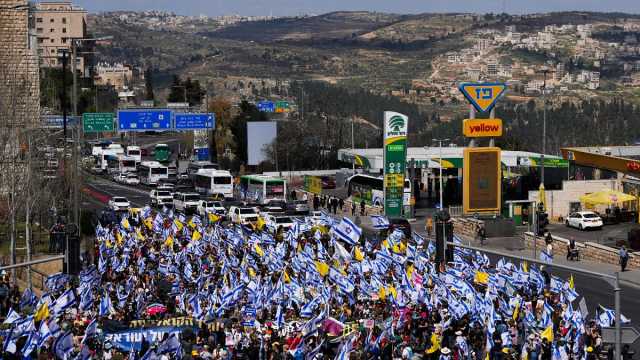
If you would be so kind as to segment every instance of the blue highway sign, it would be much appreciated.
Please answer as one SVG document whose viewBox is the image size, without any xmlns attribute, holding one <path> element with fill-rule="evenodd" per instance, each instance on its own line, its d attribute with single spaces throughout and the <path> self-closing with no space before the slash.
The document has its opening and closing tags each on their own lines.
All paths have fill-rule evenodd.
<svg viewBox="0 0 640 360">
<path fill-rule="evenodd" d="M 139 109 L 134 110 L 118 110 L 118 129 L 121 131 L 142 131 L 165 130 L 170 130 L 172 114 L 171 110 Z"/>
<path fill-rule="evenodd" d="M 209 129 L 213 129 L 215 126 L 215 114 L 211 113 L 205 114 L 181 113 L 175 113 L 175 130 L 190 130 Z"/>
<path fill-rule="evenodd" d="M 262 101 L 257 104 L 258 111 L 271 113 L 275 112 L 275 106 L 274 102 L 270 101 Z"/>
</svg>

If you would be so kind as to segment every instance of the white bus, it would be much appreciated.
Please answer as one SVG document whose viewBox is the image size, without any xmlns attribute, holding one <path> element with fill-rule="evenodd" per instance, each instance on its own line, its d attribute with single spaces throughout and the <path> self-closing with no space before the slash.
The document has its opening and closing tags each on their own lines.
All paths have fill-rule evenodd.
<svg viewBox="0 0 640 360">
<path fill-rule="evenodd" d="M 286 180 L 280 178 L 263 175 L 246 175 L 240 177 L 239 194 L 242 199 L 246 201 L 255 202 L 263 204 L 267 204 L 271 200 L 279 200 L 286 201 L 287 188 L 286 184 Z"/>
<path fill-rule="evenodd" d="M 155 161 L 144 161 L 139 164 L 137 168 L 140 181 L 140 183 L 147 185 L 156 185 L 162 180 L 168 180 L 168 168 L 160 163 Z"/>
<path fill-rule="evenodd" d="M 189 177 L 191 180 L 195 180 L 195 175 L 201 170 L 215 170 L 219 167 L 217 165 L 211 162 L 207 161 L 194 161 L 190 162 L 187 169 L 187 173 Z"/>
<path fill-rule="evenodd" d="M 221 194 L 226 198 L 233 198 L 233 178 L 229 171 L 224 170 L 204 169 L 200 169 L 194 176 L 194 185 L 196 192 L 204 194 L 213 195 Z"/>
<path fill-rule="evenodd" d="M 136 161 L 134 157 L 121 155 L 117 157 L 111 156 L 106 157 L 107 165 L 107 170 L 108 174 L 123 173 L 131 173 L 137 171 L 137 164 L 140 163 Z"/>
<path fill-rule="evenodd" d="M 357 174 L 350 177 L 347 181 L 348 192 L 347 195 L 351 197 L 354 202 L 359 203 L 364 200 L 365 204 L 373 206 L 384 206 L 383 178 L 381 177 L 362 174 Z M 411 197 L 411 181 L 405 177 L 403 193 L 403 202 L 407 202 Z"/>
<path fill-rule="evenodd" d="M 129 145 L 126 149 L 126 156 L 130 158 L 132 158 L 139 163 L 142 161 L 141 150 L 142 149 L 138 146 Z"/>
</svg>

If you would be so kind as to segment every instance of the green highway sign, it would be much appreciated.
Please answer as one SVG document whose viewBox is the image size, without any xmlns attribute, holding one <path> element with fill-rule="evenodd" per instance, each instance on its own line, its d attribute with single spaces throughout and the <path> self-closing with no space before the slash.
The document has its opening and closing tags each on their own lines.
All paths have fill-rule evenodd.
<svg viewBox="0 0 640 360">
<path fill-rule="evenodd" d="M 83 129 L 84 133 L 101 132 L 105 132 L 114 131 L 114 113 L 83 113 L 82 119 Z"/>
</svg>

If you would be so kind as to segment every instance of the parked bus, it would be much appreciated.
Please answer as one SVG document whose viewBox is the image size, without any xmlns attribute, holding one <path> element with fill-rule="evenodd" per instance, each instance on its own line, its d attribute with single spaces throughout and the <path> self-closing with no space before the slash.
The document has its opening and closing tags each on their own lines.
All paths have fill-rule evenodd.
<svg viewBox="0 0 640 360">
<path fill-rule="evenodd" d="M 246 175 L 240 177 L 239 189 L 238 190 L 242 200 L 265 204 L 272 200 L 281 200 L 286 201 L 287 188 L 286 184 L 286 180 L 279 178 L 263 175 Z"/>
<path fill-rule="evenodd" d="M 140 181 L 140 183 L 147 185 L 156 185 L 162 180 L 168 180 L 168 168 L 160 163 L 155 161 L 144 161 L 139 164 L 137 168 Z"/>
<path fill-rule="evenodd" d="M 384 194 L 383 190 L 384 182 L 382 177 L 361 174 L 357 174 L 350 177 L 347 181 L 348 192 L 347 195 L 351 197 L 353 201 L 359 203 L 363 200 L 367 205 L 376 206 L 384 206 Z M 405 177 L 403 193 L 403 202 L 407 202 L 411 197 L 411 182 Z"/>
<path fill-rule="evenodd" d="M 218 167 L 218 165 L 208 161 L 193 161 L 191 162 L 190 162 L 187 169 L 187 173 L 189 177 L 191 180 L 195 180 L 195 176 L 199 171 L 204 169 L 209 170 L 216 170 Z"/>
<path fill-rule="evenodd" d="M 137 164 L 140 163 L 136 161 L 134 157 L 132 157 L 121 155 L 116 157 L 111 155 L 106 158 L 107 164 L 107 174 L 122 173 L 126 173 L 133 172 L 137 171 Z"/>
<path fill-rule="evenodd" d="M 201 169 L 194 175 L 194 185 L 196 192 L 211 195 L 222 195 L 226 198 L 233 198 L 233 178 L 229 171 L 223 170 L 205 169 Z"/>
<path fill-rule="evenodd" d="M 166 144 L 156 144 L 154 148 L 154 157 L 155 161 L 160 162 L 165 162 L 169 161 L 170 157 L 170 149 L 168 145 Z"/>
<path fill-rule="evenodd" d="M 132 158 L 139 163 L 140 162 L 142 161 L 141 150 L 142 149 L 138 146 L 133 146 L 131 145 L 126 147 L 126 156 Z"/>
</svg>

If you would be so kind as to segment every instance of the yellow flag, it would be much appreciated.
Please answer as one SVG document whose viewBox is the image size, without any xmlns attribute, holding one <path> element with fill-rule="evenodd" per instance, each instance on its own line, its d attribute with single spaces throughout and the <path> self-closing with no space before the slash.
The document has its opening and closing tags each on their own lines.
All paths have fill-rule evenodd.
<svg viewBox="0 0 640 360">
<path fill-rule="evenodd" d="M 109 248 L 113 247 L 113 245 L 109 239 L 107 239 L 105 243 L 106 247 Z"/>
<path fill-rule="evenodd" d="M 432 344 L 430 348 L 426 350 L 427 355 L 428 354 L 431 354 L 435 352 L 440 349 L 440 340 L 438 336 L 434 333 L 432 333 L 431 338 L 431 344 Z"/>
<path fill-rule="evenodd" d="M 382 243 L 383 246 L 388 249 L 389 248 L 389 244 L 387 240 L 385 239 Z"/>
<path fill-rule="evenodd" d="M 165 243 L 164 244 L 169 247 L 172 247 L 173 245 L 173 238 L 170 234 L 165 241 Z"/>
<path fill-rule="evenodd" d="M 248 270 L 249 274 L 251 277 L 255 277 L 256 273 L 255 275 L 255 270 L 253 268 L 249 268 Z"/>
<path fill-rule="evenodd" d="M 394 299 L 397 298 L 397 293 L 395 287 L 391 286 L 389 286 L 387 290 L 388 290 L 389 294 L 389 295 L 393 296 Z"/>
<path fill-rule="evenodd" d="M 319 261 L 315 260 L 316 270 L 321 274 L 319 275 L 325 276 L 327 275 L 329 271 L 329 267 L 326 263 Z"/>
<path fill-rule="evenodd" d="M 122 237 L 119 231 L 118 233 L 117 231 L 116 236 L 116 240 L 118 245 L 122 245 L 123 241 Z"/>
<path fill-rule="evenodd" d="M 254 244 L 254 251 L 261 257 L 265 256 L 264 255 L 264 252 L 258 244 L 256 244 L 258 243 Z"/>
<path fill-rule="evenodd" d="M 548 343 L 552 343 L 554 338 L 553 330 L 553 326 L 551 324 L 550 326 L 540 333 L 540 337 L 546 339 L 550 342 Z"/>
<path fill-rule="evenodd" d="M 182 231 L 184 225 L 177 219 L 176 220 L 175 218 L 174 223 L 180 232 L 181 231 Z"/>
<path fill-rule="evenodd" d="M 189 225 L 192 229 L 196 227 L 196 225 L 193 221 L 193 218 L 191 218 L 188 223 L 188 227 Z"/>
<path fill-rule="evenodd" d="M 386 294 L 385 289 L 382 285 L 379 289 L 378 294 L 380 300 L 385 300 L 386 298 Z"/>
<path fill-rule="evenodd" d="M 258 217 L 256 224 L 256 228 L 259 230 L 262 230 L 264 228 L 265 224 L 265 222 L 262 217 Z"/>
<path fill-rule="evenodd" d="M 139 240 L 144 240 L 144 238 L 143 234 L 142 234 L 140 229 L 137 229 L 136 231 L 136 235 Z"/>
<path fill-rule="evenodd" d="M 574 289 L 574 279 L 572 274 L 571 273 L 569 280 L 569 285 L 570 289 Z"/>
<path fill-rule="evenodd" d="M 344 324 L 346 325 L 343 327 L 342 335 L 345 336 L 349 334 L 353 331 L 352 325 L 348 324 Z"/>
<path fill-rule="evenodd" d="M 397 244 L 393 246 L 392 251 L 397 254 L 400 254 L 401 252 L 399 247 Z"/>
<path fill-rule="evenodd" d="M 286 271 L 284 271 L 283 276 L 284 281 L 285 283 L 289 283 L 291 281 L 289 276 Z"/>
<path fill-rule="evenodd" d="M 523 265 L 523 268 L 524 272 L 529 272 L 528 267 L 528 265 L 526 261 L 524 261 L 522 265 Z"/>
<path fill-rule="evenodd" d="M 126 229 L 129 229 L 130 228 L 130 224 L 127 218 L 125 218 L 121 221 L 121 225 Z"/>
<path fill-rule="evenodd" d="M 412 278 L 412 276 L 414 269 L 413 265 L 409 265 L 406 272 L 407 274 L 408 279 L 411 280 Z"/>
<path fill-rule="evenodd" d="M 215 214 L 210 212 L 208 215 L 209 222 L 214 223 L 218 222 L 220 219 L 220 217 Z"/>
<path fill-rule="evenodd" d="M 48 303 L 46 300 L 38 309 L 34 315 L 34 321 L 39 321 L 48 318 L 50 314 L 49 315 Z"/>
<path fill-rule="evenodd" d="M 356 247 L 358 246 L 354 247 L 354 258 L 358 261 L 360 262 L 363 261 L 364 257 L 362 253 L 359 248 L 360 247 Z"/>
<path fill-rule="evenodd" d="M 513 311 L 513 315 L 512 319 L 517 321 L 519 313 L 520 307 L 520 302 L 518 301 L 515 306 L 514 313 Z"/>
<path fill-rule="evenodd" d="M 485 272 L 476 271 L 475 274 L 474 278 L 474 282 L 478 284 L 487 284 L 489 279 L 489 274 Z"/>
<path fill-rule="evenodd" d="M 195 230 L 192 235 L 192 239 L 193 241 L 197 241 L 202 238 L 202 236 L 199 231 Z"/>
<path fill-rule="evenodd" d="M 151 230 L 153 226 L 152 219 L 150 218 L 148 218 L 144 220 L 144 223 L 147 228 Z"/>
</svg>

